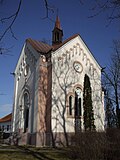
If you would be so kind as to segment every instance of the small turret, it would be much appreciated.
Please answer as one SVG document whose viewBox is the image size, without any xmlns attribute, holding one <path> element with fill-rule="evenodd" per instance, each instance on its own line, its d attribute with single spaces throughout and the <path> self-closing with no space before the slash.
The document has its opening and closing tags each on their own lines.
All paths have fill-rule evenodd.
<svg viewBox="0 0 120 160">
<path fill-rule="evenodd" d="M 60 21 L 58 16 L 57 15 L 55 25 L 53 30 L 52 33 L 52 45 L 56 45 L 62 43 L 63 32 L 60 25 Z"/>
</svg>

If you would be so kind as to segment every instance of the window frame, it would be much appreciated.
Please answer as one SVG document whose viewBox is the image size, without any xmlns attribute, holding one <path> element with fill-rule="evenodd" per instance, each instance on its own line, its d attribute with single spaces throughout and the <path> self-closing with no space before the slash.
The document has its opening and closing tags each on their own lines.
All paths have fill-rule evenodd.
<svg viewBox="0 0 120 160">
<path fill-rule="evenodd" d="M 75 97 L 73 93 L 74 92 L 69 92 L 69 94 L 67 96 L 67 117 L 70 118 L 74 118 L 74 97 Z M 70 107 L 69 98 L 72 97 L 73 99 L 71 110 L 72 114 L 70 114 Z"/>
<path fill-rule="evenodd" d="M 81 85 L 77 84 L 72 88 L 72 91 L 74 92 L 69 92 L 67 96 L 67 118 L 83 118 L 83 90 Z M 80 106 L 81 108 L 79 110 L 79 115 L 75 115 L 75 93 L 77 89 L 79 89 L 81 94 L 79 99 L 77 100 L 80 100 L 81 104 Z M 73 97 L 73 104 L 72 111 L 72 115 L 70 114 L 70 110 L 69 106 L 70 106 L 69 98 L 70 96 Z"/>
</svg>

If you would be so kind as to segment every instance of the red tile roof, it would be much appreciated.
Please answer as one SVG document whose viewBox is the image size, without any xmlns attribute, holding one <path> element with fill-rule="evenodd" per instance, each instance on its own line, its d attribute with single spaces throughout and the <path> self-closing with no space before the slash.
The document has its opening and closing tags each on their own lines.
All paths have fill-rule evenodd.
<svg viewBox="0 0 120 160">
<path fill-rule="evenodd" d="M 47 53 L 53 50 L 54 51 L 58 49 L 71 40 L 80 35 L 78 34 L 76 34 L 72 36 L 61 43 L 57 45 L 58 44 L 51 46 L 53 45 L 49 45 L 40 41 L 33 40 L 30 38 L 29 38 L 25 41 L 28 42 L 32 45 L 35 50 L 41 53 Z"/>
<path fill-rule="evenodd" d="M 12 113 L 9 114 L 2 118 L 0 118 L 0 122 L 4 122 L 11 121 L 12 117 Z"/>
</svg>

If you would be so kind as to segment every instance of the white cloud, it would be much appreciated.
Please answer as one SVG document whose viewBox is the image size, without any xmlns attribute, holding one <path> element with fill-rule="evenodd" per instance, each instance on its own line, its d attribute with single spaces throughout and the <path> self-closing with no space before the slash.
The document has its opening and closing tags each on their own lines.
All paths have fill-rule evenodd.
<svg viewBox="0 0 120 160">
<path fill-rule="evenodd" d="M 12 104 L 2 104 L 4 105 L 0 105 L 0 118 L 7 115 L 8 114 L 12 112 Z"/>
</svg>

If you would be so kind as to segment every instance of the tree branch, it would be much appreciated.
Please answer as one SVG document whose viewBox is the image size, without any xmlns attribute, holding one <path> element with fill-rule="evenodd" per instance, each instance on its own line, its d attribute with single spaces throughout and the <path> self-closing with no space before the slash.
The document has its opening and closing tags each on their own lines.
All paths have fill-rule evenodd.
<svg viewBox="0 0 120 160">
<path fill-rule="evenodd" d="M 45 7 L 46 13 L 45 17 L 41 18 L 44 19 L 46 19 L 47 18 L 51 20 L 52 21 L 53 21 L 49 16 L 49 12 L 50 10 L 53 14 L 54 12 L 53 6 L 52 8 L 50 5 L 49 5 L 47 0 L 44 0 Z"/>
<path fill-rule="evenodd" d="M 1 36 L 0 37 L 0 43 L 4 37 L 6 34 L 6 33 L 10 31 L 10 32 L 12 35 L 12 37 L 16 39 L 16 38 L 12 30 L 12 27 L 15 22 L 20 10 L 22 2 L 22 0 L 20 0 L 19 3 L 18 8 L 16 12 L 10 16 L 5 18 L 3 18 L 0 20 L 2 24 L 3 23 L 7 20 L 9 20 L 13 18 L 13 19 L 10 24 L 5 30 Z"/>
<path fill-rule="evenodd" d="M 92 18 L 97 16 L 101 14 L 101 13 L 105 11 L 109 11 L 108 21 L 109 19 L 109 21 L 107 25 L 106 24 L 107 28 L 115 18 L 116 19 L 120 18 L 120 0 L 107 0 L 103 2 L 101 1 L 103 0 L 98 1 L 100 0 L 95 0 L 96 4 L 96 5 L 91 8 L 92 11 L 96 12 L 96 13 L 88 17 L 88 18 Z"/>
</svg>

